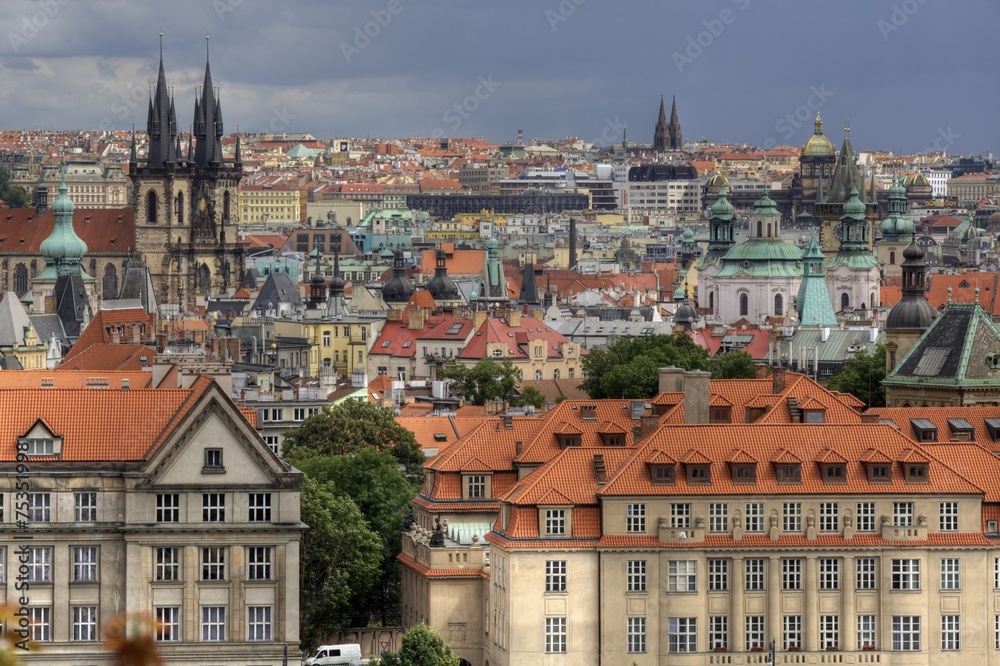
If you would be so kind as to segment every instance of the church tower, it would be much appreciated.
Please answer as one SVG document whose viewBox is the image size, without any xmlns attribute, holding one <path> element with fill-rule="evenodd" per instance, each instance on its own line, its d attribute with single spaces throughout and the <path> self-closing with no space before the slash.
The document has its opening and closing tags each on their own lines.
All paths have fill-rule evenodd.
<svg viewBox="0 0 1000 666">
<path fill-rule="evenodd" d="M 683 145 L 681 129 L 676 107 L 676 97 L 674 96 L 672 103 L 672 109 L 669 124 L 667 128 L 668 136 L 668 150 L 681 150 Z"/>
<path fill-rule="evenodd" d="M 659 110 L 658 119 L 654 129 L 653 148 L 654 152 L 665 152 L 668 148 L 668 129 L 663 97 L 661 94 L 661 100 Z"/>
<path fill-rule="evenodd" d="M 865 186 L 850 139 L 850 129 L 845 127 L 844 139 L 830 179 L 819 177 L 815 215 L 820 231 L 820 243 L 824 254 L 828 257 L 837 252 L 840 244 L 840 234 L 838 230 L 845 204 L 850 200 L 852 190 L 856 189 L 864 209 L 862 212 L 867 221 L 868 232 L 867 241 L 868 248 L 872 247 L 871 234 L 877 214 L 877 205 L 873 189 L 865 196 Z M 824 162 L 818 163 L 825 166 Z"/>
<path fill-rule="evenodd" d="M 186 157 L 182 152 L 172 92 L 167 85 L 164 71 L 161 34 L 159 73 L 154 93 L 149 102 L 147 119 L 148 153 L 145 160 L 139 160 L 136 154 L 134 134 L 129 173 L 136 198 L 136 251 L 147 264 L 159 303 L 177 304 L 181 311 L 192 309 L 197 295 L 211 296 L 223 293 L 235 286 L 243 272 L 243 251 L 236 239 L 238 184 L 243 175 L 238 136 L 233 161 L 224 160 L 222 148 L 223 124 L 220 100 L 213 84 L 206 48 L 206 69 L 201 93 L 195 97 L 193 130 Z"/>
<path fill-rule="evenodd" d="M 848 202 L 843 204 L 839 228 L 839 246 L 837 251 L 827 262 L 826 267 L 831 300 L 836 311 L 841 312 L 849 308 L 857 310 L 874 310 L 879 304 L 879 289 L 880 271 L 871 247 L 870 223 L 866 216 L 866 204 L 859 197 L 858 189 L 854 186 L 850 191 Z"/>
<path fill-rule="evenodd" d="M 911 239 L 910 245 L 903 250 L 902 275 L 903 282 L 901 299 L 890 311 L 887 317 L 885 328 L 886 344 L 886 371 L 889 375 L 928 328 L 937 315 L 936 309 L 927 301 L 925 293 L 927 288 L 925 282 L 927 266 L 924 250 Z"/>
</svg>

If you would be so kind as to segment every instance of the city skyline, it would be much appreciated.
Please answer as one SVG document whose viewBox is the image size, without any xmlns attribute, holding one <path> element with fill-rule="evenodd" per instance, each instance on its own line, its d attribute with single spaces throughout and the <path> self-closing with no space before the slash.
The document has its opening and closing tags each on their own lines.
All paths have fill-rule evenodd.
<svg viewBox="0 0 1000 666">
<path fill-rule="evenodd" d="M 986 0 L 974 0 L 957 6 L 920 0 L 868 3 L 853 0 L 822 5 L 734 0 L 676 6 L 636 1 L 626 11 L 587 0 L 462 4 L 448 0 L 426 7 L 408 0 L 330 3 L 303 1 L 275 6 L 249 0 L 182 1 L 170 5 L 171 13 L 156 5 L 112 2 L 84 6 L 51 0 L 4 3 L 0 15 L 7 30 L 0 46 L 0 115 L 4 129 L 124 129 L 144 126 L 149 81 L 156 75 L 159 31 L 163 31 L 164 64 L 177 101 L 179 129 L 186 131 L 196 87 L 202 78 L 208 33 L 214 80 L 221 90 L 227 132 L 309 132 L 319 137 L 475 136 L 498 142 L 513 140 L 521 128 L 526 136 L 618 143 L 627 123 L 630 141 L 650 144 L 660 96 L 676 97 L 685 137 L 768 146 L 805 143 L 817 110 L 825 117 L 827 135 L 837 145 L 849 120 L 855 145 L 862 150 L 976 152 L 1000 149 L 1000 131 L 990 112 L 1000 100 L 992 79 L 998 56 L 989 50 L 989 18 L 998 8 Z"/>
</svg>

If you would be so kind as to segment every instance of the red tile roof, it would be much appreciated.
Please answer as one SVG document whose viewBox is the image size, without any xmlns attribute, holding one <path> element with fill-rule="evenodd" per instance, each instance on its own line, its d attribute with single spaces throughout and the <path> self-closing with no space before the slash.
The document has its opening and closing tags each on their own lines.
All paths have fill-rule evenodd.
<svg viewBox="0 0 1000 666">
<path fill-rule="evenodd" d="M 127 208 L 114 209 L 76 209 L 73 216 L 73 229 L 87 245 L 89 255 L 111 254 L 124 255 L 134 252 L 134 210 Z M 54 227 L 54 217 L 50 207 L 40 217 L 34 208 L 5 209 L 0 214 L 0 252 L 19 254 L 38 254 L 41 242 L 50 235 Z"/>
</svg>

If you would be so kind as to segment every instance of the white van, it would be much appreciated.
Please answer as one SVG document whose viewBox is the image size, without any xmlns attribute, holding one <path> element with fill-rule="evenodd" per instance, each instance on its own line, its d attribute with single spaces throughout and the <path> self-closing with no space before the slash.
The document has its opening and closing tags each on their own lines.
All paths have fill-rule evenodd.
<svg viewBox="0 0 1000 666">
<path fill-rule="evenodd" d="M 361 648 L 359 644 L 342 644 L 340 645 L 332 645 L 320 646 L 313 655 L 306 659 L 303 666 L 360 666 L 370 661 L 361 659 Z"/>
</svg>

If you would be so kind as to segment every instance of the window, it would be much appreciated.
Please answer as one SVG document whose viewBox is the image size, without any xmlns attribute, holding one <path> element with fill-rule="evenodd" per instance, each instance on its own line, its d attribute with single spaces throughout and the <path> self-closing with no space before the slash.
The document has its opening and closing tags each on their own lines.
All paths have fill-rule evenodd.
<svg viewBox="0 0 1000 666">
<path fill-rule="evenodd" d="M 327 347 L 327 348 L 331 346 L 331 335 L 329 331 L 324 331 L 322 335 L 322 343 L 323 347 Z"/>
<path fill-rule="evenodd" d="M 29 547 L 27 552 L 28 582 L 51 582 L 51 548 L 47 547 Z"/>
<path fill-rule="evenodd" d="M 28 619 L 30 626 L 30 640 L 37 642 L 46 642 L 51 640 L 51 609 L 47 607 L 32 607 L 28 609 Z"/>
<path fill-rule="evenodd" d="M 225 522 L 225 493 L 203 493 L 203 522 Z"/>
<path fill-rule="evenodd" d="M 566 535 L 566 521 L 564 509 L 547 509 L 545 512 L 545 531 L 546 535 Z"/>
<path fill-rule="evenodd" d="M 545 618 L 545 633 L 546 653 L 567 653 L 566 617 L 558 618 Z"/>
<path fill-rule="evenodd" d="M 691 505 L 686 503 L 681 504 L 673 503 L 671 506 L 671 527 L 685 529 L 690 527 L 690 523 Z"/>
<path fill-rule="evenodd" d="M 875 558 L 858 558 L 855 560 L 856 574 L 856 588 L 859 590 L 872 590 L 876 589 L 876 562 Z"/>
<path fill-rule="evenodd" d="M 858 502 L 856 506 L 856 532 L 874 532 L 876 529 L 875 502 Z"/>
<path fill-rule="evenodd" d="M 306 408 L 302 407 L 297 407 L 293 409 L 293 421 L 298 422 L 305 420 L 306 416 Z"/>
<path fill-rule="evenodd" d="M 764 504 L 761 502 L 749 502 L 745 504 L 745 532 L 764 532 Z"/>
<path fill-rule="evenodd" d="M 75 582 L 97 582 L 97 574 L 98 550 L 96 546 L 73 547 L 73 576 L 72 580 Z"/>
<path fill-rule="evenodd" d="M 155 581 L 176 581 L 180 580 L 179 574 L 180 568 L 180 549 L 173 547 L 157 547 L 155 550 Z"/>
<path fill-rule="evenodd" d="M 219 606 L 212 607 L 202 607 L 201 620 L 202 630 L 201 641 L 226 641 L 226 611 L 225 607 Z"/>
<path fill-rule="evenodd" d="M 554 561 L 550 560 L 546 562 L 546 579 L 545 590 L 547 593 L 556 592 L 567 592 L 567 562 L 564 560 L 558 560 Z"/>
<path fill-rule="evenodd" d="M 958 502 L 941 502 L 939 505 L 939 531 L 958 531 Z"/>
<path fill-rule="evenodd" d="M 713 650 L 717 648 L 728 649 L 728 616 L 723 615 L 721 616 L 709 616 L 709 650 Z"/>
<path fill-rule="evenodd" d="M 839 646 L 839 615 L 820 615 L 820 649 L 837 649 Z"/>
<path fill-rule="evenodd" d="M 709 508 L 709 532 L 719 533 L 719 532 L 729 532 L 728 519 L 728 503 L 710 503 Z"/>
<path fill-rule="evenodd" d="M 467 479 L 467 496 L 471 499 L 480 499 L 486 497 L 486 479 L 485 475 L 470 475 L 466 477 Z"/>
<path fill-rule="evenodd" d="M 175 493 L 158 493 L 156 496 L 156 522 L 179 522 L 179 494 Z"/>
<path fill-rule="evenodd" d="M 246 548 L 247 566 L 247 576 L 248 580 L 272 580 L 272 575 L 271 567 L 272 563 L 272 548 L 265 546 L 254 546 Z"/>
<path fill-rule="evenodd" d="M 669 653 L 691 653 L 696 651 L 697 635 L 697 618 L 691 617 L 669 617 L 667 632 L 668 644 L 667 648 Z"/>
<path fill-rule="evenodd" d="M 1000 650 L 1000 614 L 995 615 L 994 626 L 994 649 Z"/>
<path fill-rule="evenodd" d="M 739 316 L 744 317 L 748 316 L 748 293 L 739 293 Z"/>
<path fill-rule="evenodd" d="M 764 631 L 764 616 L 758 615 L 745 617 L 745 644 L 748 650 L 756 648 L 761 649 L 765 648 Z"/>
<path fill-rule="evenodd" d="M 81 493 L 74 493 L 74 514 L 76 522 L 96 522 L 97 518 L 97 497 L 96 493 L 87 492 Z"/>
<path fill-rule="evenodd" d="M 802 590 L 802 559 L 782 559 L 782 590 Z"/>
<path fill-rule="evenodd" d="M 627 563 L 627 592 L 646 592 L 646 560 L 629 560 Z"/>
<path fill-rule="evenodd" d="M 956 590 L 960 589 L 960 568 L 959 559 L 955 558 L 943 558 L 941 561 L 941 590 Z"/>
<path fill-rule="evenodd" d="M 920 589 L 920 563 L 919 559 L 892 559 L 892 589 L 897 590 L 916 590 Z"/>
<path fill-rule="evenodd" d="M 223 450 L 220 448 L 207 448 L 204 451 L 205 456 L 204 465 L 205 470 L 211 470 L 215 471 L 223 469 Z"/>
<path fill-rule="evenodd" d="M 275 454 L 279 454 L 279 436 L 275 435 L 263 435 L 262 437 L 264 442 Z"/>
<path fill-rule="evenodd" d="M 646 653 L 646 617 L 627 617 L 627 649 L 628 653 Z"/>
<path fill-rule="evenodd" d="M 686 466 L 687 479 L 689 484 L 705 485 L 710 483 L 711 478 L 710 471 L 710 465 L 691 464 Z"/>
<path fill-rule="evenodd" d="M 842 464 L 825 464 L 822 468 L 823 483 L 845 483 L 845 466 Z"/>
<path fill-rule="evenodd" d="M 202 570 L 201 581 L 224 581 L 226 578 L 226 551 L 225 547 L 202 547 Z"/>
<path fill-rule="evenodd" d="M 745 570 L 745 591 L 761 591 L 765 590 L 765 560 L 753 558 L 744 560 Z"/>
<path fill-rule="evenodd" d="M 893 502 L 894 510 L 894 520 L 893 522 L 894 526 L 912 526 L 913 522 L 913 506 L 912 502 Z"/>
<path fill-rule="evenodd" d="M 782 513 L 782 530 L 785 532 L 801 532 L 802 528 L 802 507 L 800 502 L 784 502 Z"/>
<path fill-rule="evenodd" d="M 673 592 L 695 592 L 697 589 L 696 574 L 697 570 L 697 562 L 693 560 L 687 561 L 668 561 L 668 591 Z"/>
<path fill-rule="evenodd" d="M 896 651 L 919 651 L 921 642 L 920 639 L 920 616 L 892 616 L 892 649 Z"/>
<path fill-rule="evenodd" d="M 626 511 L 626 531 L 630 533 L 646 533 L 646 504 L 627 504 Z"/>
<path fill-rule="evenodd" d="M 857 615 L 857 648 L 864 649 L 874 650 L 876 645 L 876 619 L 875 615 Z"/>
<path fill-rule="evenodd" d="M 30 493 L 27 495 L 28 503 L 28 520 L 31 522 L 50 522 L 50 493 L 38 493 Z"/>
<path fill-rule="evenodd" d="M 821 502 L 819 506 L 819 530 L 822 532 L 836 532 L 839 527 L 839 504 L 835 502 Z"/>
<path fill-rule="evenodd" d="M 156 640 L 161 641 L 180 641 L 180 636 L 179 607 L 155 607 L 156 631 Z"/>
<path fill-rule="evenodd" d="M 1000 558 L 994 558 L 994 589 L 1000 589 Z"/>
<path fill-rule="evenodd" d="M 709 591 L 728 591 L 729 559 L 708 559 L 707 562 Z"/>
<path fill-rule="evenodd" d="M 24 453 L 30 456 L 51 456 L 57 453 L 55 440 L 50 438 L 39 438 L 35 439 L 27 439 L 22 441 L 26 446 Z"/>
<path fill-rule="evenodd" d="M 247 641 L 267 641 L 271 640 L 271 606 L 249 606 L 247 609 Z"/>
<path fill-rule="evenodd" d="M 271 519 L 271 493 L 250 493 L 248 499 L 248 518 L 250 522 L 269 522 Z"/>
<path fill-rule="evenodd" d="M 787 650 L 791 648 L 798 649 L 802 649 L 802 616 L 798 615 L 788 615 L 782 617 L 782 649 Z"/>
<path fill-rule="evenodd" d="M 96 607 L 92 606 L 79 606 L 72 609 L 72 641 L 97 641 L 97 626 Z"/>
<path fill-rule="evenodd" d="M 820 558 L 818 562 L 819 568 L 819 585 L 820 589 L 832 590 L 839 589 L 840 564 L 840 560 L 835 558 Z"/>
<path fill-rule="evenodd" d="M 941 649 L 945 651 L 955 651 L 960 650 L 960 616 L 956 615 L 942 615 L 941 620 Z"/>
</svg>

